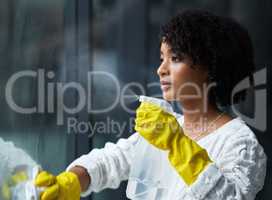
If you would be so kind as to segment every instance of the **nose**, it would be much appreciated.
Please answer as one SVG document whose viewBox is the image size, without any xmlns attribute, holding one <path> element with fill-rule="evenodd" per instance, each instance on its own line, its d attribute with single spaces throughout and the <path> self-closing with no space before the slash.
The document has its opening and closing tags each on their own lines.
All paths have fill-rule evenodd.
<svg viewBox="0 0 272 200">
<path fill-rule="evenodd" d="M 158 76 L 163 77 L 161 76 L 169 75 L 169 73 L 170 73 L 168 68 L 168 64 L 164 62 L 163 61 L 157 70 L 157 72 Z"/>
</svg>

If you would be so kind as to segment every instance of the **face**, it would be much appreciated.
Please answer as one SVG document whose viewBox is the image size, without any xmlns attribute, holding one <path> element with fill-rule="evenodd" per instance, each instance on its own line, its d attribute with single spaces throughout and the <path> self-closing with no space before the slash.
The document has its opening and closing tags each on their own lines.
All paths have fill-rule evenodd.
<svg viewBox="0 0 272 200">
<path fill-rule="evenodd" d="M 174 101 L 176 100 L 181 101 L 185 99 L 188 99 L 188 95 L 199 95 L 200 91 L 202 95 L 202 90 L 204 83 L 206 83 L 208 73 L 205 71 L 198 68 L 200 67 L 192 68 L 191 65 L 192 63 L 189 58 L 183 58 L 181 61 L 171 50 L 171 49 L 167 43 L 163 42 L 161 45 L 161 63 L 157 71 L 160 78 L 161 87 L 163 94 L 163 98 L 168 101 Z"/>
</svg>

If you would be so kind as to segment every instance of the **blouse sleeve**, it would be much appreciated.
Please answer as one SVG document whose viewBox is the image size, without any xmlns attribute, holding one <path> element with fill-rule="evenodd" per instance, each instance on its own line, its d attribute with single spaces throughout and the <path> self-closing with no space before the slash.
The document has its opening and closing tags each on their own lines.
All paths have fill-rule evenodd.
<svg viewBox="0 0 272 200">
<path fill-rule="evenodd" d="M 229 138 L 225 143 L 225 145 L 218 159 L 208 166 L 200 175 L 195 183 L 188 187 L 186 189 L 185 195 L 189 197 L 188 199 L 199 200 L 253 200 L 258 192 L 263 188 L 266 172 L 266 161 L 267 159 L 262 147 L 258 142 L 253 133 L 251 134 L 233 134 L 235 135 L 239 135 L 239 137 L 235 136 Z"/>
<path fill-rule="evenodd" d="M 88 196 L 92 192 L 99 192 L 106 188 L 111 188 L 115 189 L 119 187 L 121 181 L 129 179 L 128 178 L 131 164 L 133 159 L 134 147 L 138 141 L 139 135 L 138 133 L 135 133 L 126 139 L 122 138 L 118 140 L 116 144 L 110 142 L 106 143 L 104 148 L 100 149 L 94 149 L 87 154 L 80 157 L 73 162 L 68 166 L 67 171 L 75 166 L 81 166 L 85 168 L 88 172 L 91 178 L 91 183 L 88 188 L 85 192 L 80 195 L 83 197 Z"/>
</svg>

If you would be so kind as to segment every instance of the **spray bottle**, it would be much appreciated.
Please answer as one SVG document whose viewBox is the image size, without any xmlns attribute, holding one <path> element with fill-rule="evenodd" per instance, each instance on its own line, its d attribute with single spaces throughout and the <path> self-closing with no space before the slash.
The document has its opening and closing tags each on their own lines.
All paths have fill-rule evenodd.
<svg viewBox="0 0 272 200">
<path fill-rule="evenodd" d="M 144 138 L 140 136 L 138 141 L 135 147 L 135 155 L 130 172 L 126 194 L 127 194 L 128 198 L 138 200 L 162 200 L 171 198 L 173 194 L 169 192 L 168 188 L 175 187 L 171 181 L 171 177 L 176 176 L 175 172 L 172 168 L 168 160 L 168 151 L 163 151 L 149 144 Z M 166 111 L 174 115 L 177 115 L 173 110 L 171 105 L 165 100 L 151 97 L 143 96 L 139 96 L 138 99 L 141 102 L 147 102 L 158 105 Z"/>
</svg>

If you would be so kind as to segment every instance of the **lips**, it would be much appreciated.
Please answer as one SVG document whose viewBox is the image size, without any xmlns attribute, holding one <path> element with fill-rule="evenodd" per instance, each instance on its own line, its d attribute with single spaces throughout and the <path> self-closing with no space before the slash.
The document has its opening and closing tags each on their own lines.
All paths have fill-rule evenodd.
<svg viewBox="0 0 272 200">
<path fill-rule="evenodd" d="M 159 82 L 161 83 L 161 89 L 164 91 L 168 91 L 166 90 L 170 89 L 171 85 L 171 82 L 163 80 Z"/>
</svg>

